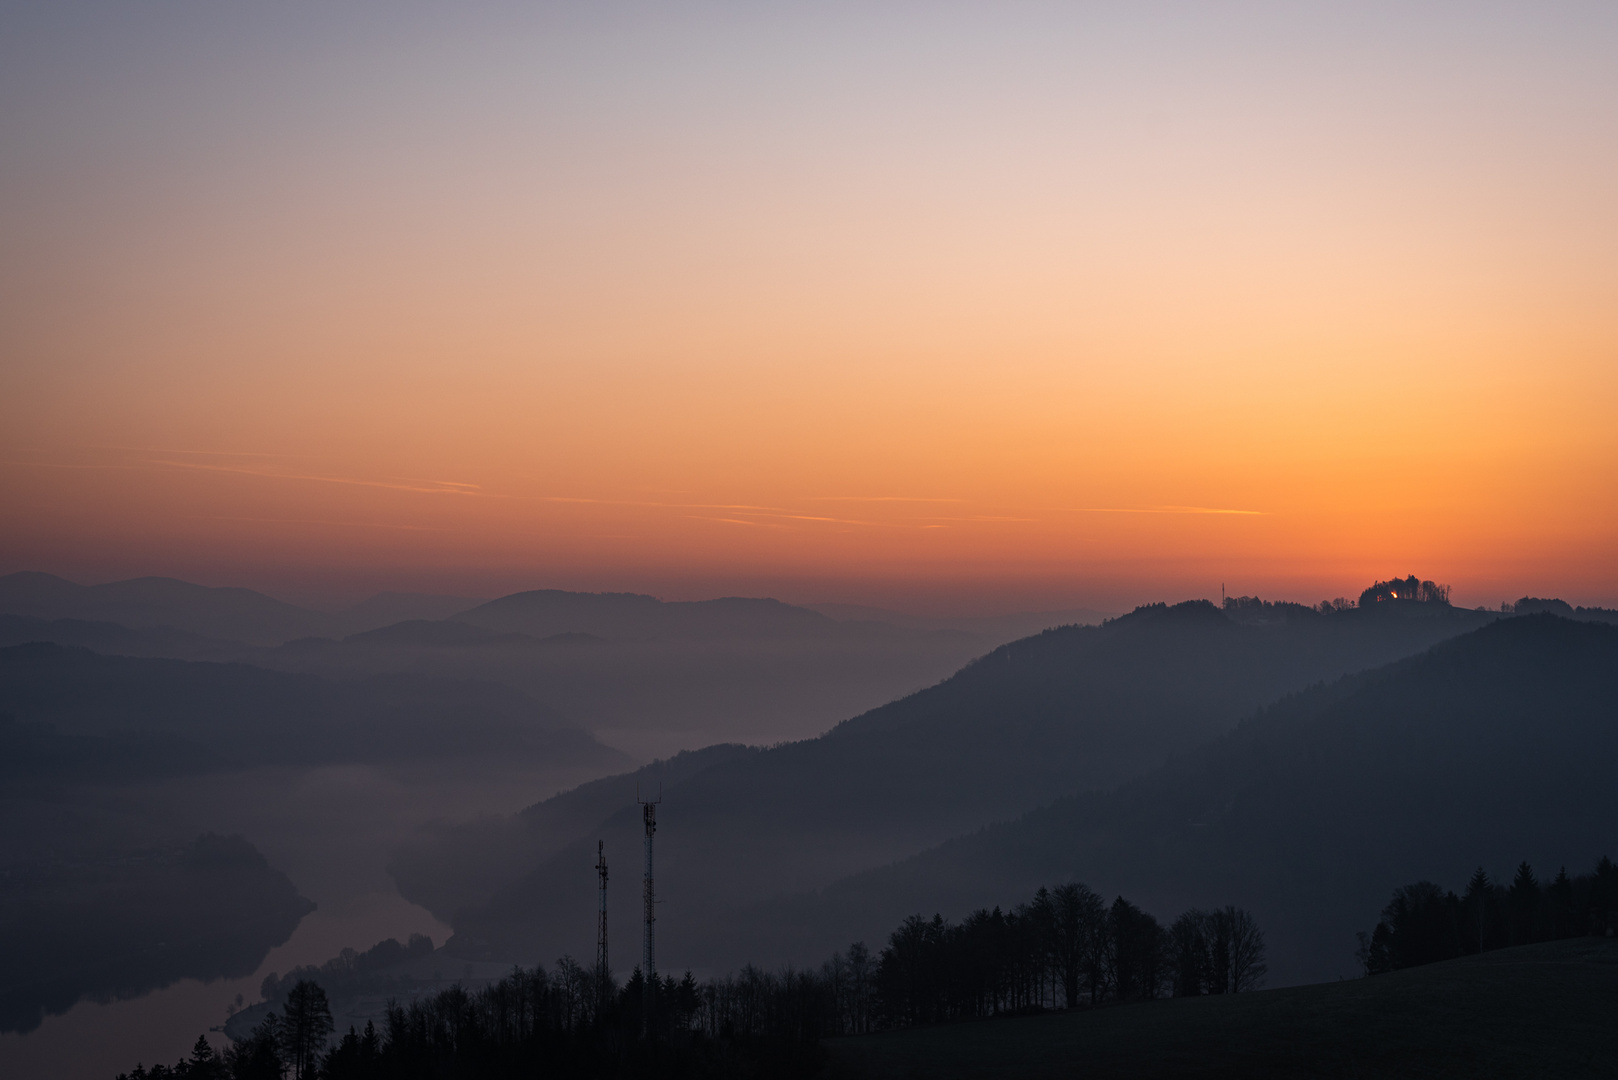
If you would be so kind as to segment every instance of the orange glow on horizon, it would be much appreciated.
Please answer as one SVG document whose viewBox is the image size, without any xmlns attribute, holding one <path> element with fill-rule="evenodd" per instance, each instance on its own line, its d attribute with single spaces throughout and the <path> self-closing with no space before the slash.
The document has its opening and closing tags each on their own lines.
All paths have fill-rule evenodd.
<svg viewBox="0 0 1618 1080">
<path fill-rule="evenodd" d="M 1319 601 L 1406 572 L 1450 583 L 1469 605 L 1540 593 L 1618 606 L 1618 143 L 1611 19 L 1546 38 L 1512 83 L 1488 62 L 1513 36 L 1458 38 L 1438 23 L 1397 47 L 1370 31 L 1341 43 L 1298 14 L 1247 41 L 1224 29 L 1205 39 L 1013 21 L 984 36 L 958 11 L 917 38 L 844 11 L 848 26 L 792 34 L 767 18 L 688 33 L 690 53 L 657 51 L 658 35 L 583 22 L 501 34 L 404 35 L 342 56 L 245 44 L 240 76 L 187 59 L 170 84 L 159 77 L 160 44 L 15 130 L 26 155 L 1 175 L 0 572 L 35 567 L 90 581 L 153 572 L 295 593 L 392 588 L 486 592 L 546 586 L 978 607 L 1100 606 L 1231 590 Z"/>
</svg>

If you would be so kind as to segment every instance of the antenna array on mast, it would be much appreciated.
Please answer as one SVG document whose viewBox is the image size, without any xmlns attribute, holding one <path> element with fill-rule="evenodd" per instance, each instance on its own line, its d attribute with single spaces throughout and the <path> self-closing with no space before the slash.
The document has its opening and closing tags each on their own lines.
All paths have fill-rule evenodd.
<svg viewBox="0 0 1618 1080">
<path fill-rule="evenodd" d="M 654 860 L 653 846 L 656 829 L 656 806 L 662 801 L 660 784 L 658 798 L 651 800 L 641 800 L 637 785 L 637 801 L 643 811 L 645 869 L 643 886 L 644 894 L 644 926 L 642 971 L 644 979 L 644 1013 L 646 1029 L 649 1034 L 653 1031 L 652 1021 L 657 983 L 656 977 L 654 924 L 655 917 Z"/>
<path fill-rule="evenodd" d="M 607 1004 L 611 983 L 611 978 L 608 949 L 608 914 L 607 901 L 608 867 L 604 852 L 604 841 L 598 840 L 598 860 L 596 866 L 599 879 L 598 935 L 596 959 L 596 977 L 598 1004 L 603 1007 Z"/>
</svg>

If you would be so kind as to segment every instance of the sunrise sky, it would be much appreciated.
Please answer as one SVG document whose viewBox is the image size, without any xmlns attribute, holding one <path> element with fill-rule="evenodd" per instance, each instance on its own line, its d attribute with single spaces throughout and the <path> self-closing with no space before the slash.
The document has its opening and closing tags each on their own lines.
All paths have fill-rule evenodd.
<svg viewBox="0 0 1618 1080">
<path fill-rule="evenodd" d="M 1618 606 L 1618 4 L 1610 4 L 575 4 L 150 3 L 4 4 L 0 23 L 0 572 L 40 568 L 85 582 L 157 573 L 334 603 L 383 588 L 489 595 L 524 588 L 632 589 L 678 599 L 738 592 L 957 612 L 1129 604 L 1231 591 L 1315 602 L 1396 573 L 1446 580 L 1466 605 L 1536 594 Z"/>
</svg>

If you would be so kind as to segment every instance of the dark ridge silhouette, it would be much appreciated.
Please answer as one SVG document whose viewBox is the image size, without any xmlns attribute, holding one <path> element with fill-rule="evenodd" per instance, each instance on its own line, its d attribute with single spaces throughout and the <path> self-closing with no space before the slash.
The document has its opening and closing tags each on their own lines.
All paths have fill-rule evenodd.
<svg viewBox="0 0 1618 1080">
<path fill-rule="evenodd" d="M 548 763 L 608 767 L 626 760 L 520 692 L 494 684 L 406 675 L 341 680 L 266 670 L 246 665 L 108 656 L 48 643 L 0 649 L 0 709 L 26 723 L 48 725 L 62 736 L 159 737 L 187 743 L 199 754 L 246 765 L 395 761 L 427 757 L 443 759 L 489 754 Z"/>
<path fill-rule="evenodd" d="M 1550 598 L 1523 597 L 1514 603 L 1503 605 L 1503 610 L 1520 615 L 1541 613 L 1559 615 L 1566 618 L 1613 623 L 1618 623 L 1618 610 L 1595 607 L 1573 606 L 1560 599 Z"/>
<path fill-rule="evenodd" d="M 287 607 L 267 600 L 252 612 L 225 611 L 234 623 L 215 617 L 228 594 L 174 582 L 175 602 L 162 612 L 112 603 L 140 582 L 86 589 L 47 575 L 23 574 L 0 580 L 0 647 L 44 640 L 110 654 L 241 663 L 336 677 L 401 673 L 504 683 L 534 695 L 643 760 L 710 743 L 741 740 L 768 742 L 820 733 L 848 716 L 933 682 L 1009 636 L 994 624 L 977 633 L 841 621 L 776 601 L 737 599 L 671 604 L 640 596 L 552 591 L 522 594 L 492 602 L 407 594 L 383 594 L 338 615 L 308 615 L 288 625 Z M 12 600 L 35 614 L 6 614 L 7 582 Z"/>
<path fill-rule="evenodd" d="M 487 645 L 507 645 L 534 642 L 533 637 L 525 634 L 495 631 L 452 620 L 418 620 L 405 621 L 351 635 L 344 640 L 348 643 L 388 646 L 469 647 Z"/>
<path fill-rule="evenodd" d="M 13 798 L 74 784 L 91 783 L 121 783 L 241 767 L 239 762 L 218 752 L 175 736 L 137 730 L 121 731 L 103 735 L 62 734 L 49 724 L 19 722 L 12 713 L 0 713 L 0 776 Z"/>
<path fill-rule="evenodd" d="M 423 620 L 433 621 L 450 619 L 488 602 L 488 598 L 476 598 L 430 594 L 384 591 L 340 612 L 340 618 L 353 634 L 408 621 Z"/>
<path fill-rule="evenodd" d="M 725 939 L 710 944 L 721 961 L 736 952 L 801 957 L 872 930 L 923 903 L 962 913 L 1004 890 L 1074 876 L 1169 911 L 1226 895 L 1252 911 L 1270 931 L 1271 974 L 1282 983 L 1330 978 L 1354 970 L 1352 929 L 1380 908 L 1392 884 L 1435 872 L 1460 878 L 1480 863 L 1497 866 L 1524 850 L 1537 850 L 1556 863 L 1575 863 L 1614 846 L 1618 806 L 1618 721 L 1618 628 L 1540 615 L 1502 620 L 1400 663 L 1289 697 L 1206 746 L 1112 792 L 1071 797 L 895 865 L 851 878 L 817 894 L 771 903 L 726 920 Z"/>
<path fill-rule="evenodd" d="M 727 912 L 775 895 L 816 888 L 1074 792 L 1110 788 L 1221 732 L 1282 694 L 1414 652 L 1498 616 L 1446 609 L 1436 618 L 1406 618 L 1395 612 L 1300 610 L 1271 625 L 1240 625 L 1207 601 L 1151 606 L 1098 627 L 1061 628 L 996 649 L 940 684 L 840 724 L 824 736 L 716 764 L 669 787 L 670 824 L 662 871 L 670 892 L 708 916 L 670 924 L 670 947 L 739 964 L 746 957 L 726 947 Z M 537 866 L 512 849 L 487 855 L 498 869 L 473 871 L 459 853 L 454 862 L 457 880 L 507 883 L 481 903 L 470 902 L 464 890 L 428 891 L 422 884 L 439 874 L 429 859 L 399 860 L 401 887 L 457 927 L 451 947 L 472 956 L 538 957 L 585 950 L 569 913 L 589 904 L 590 881 L 575 870 L 591 861 L 598 837 L 622 851 L 638 843 L 640 821 L 632 804 L 633 779 L 619 781 L 619 811 L 575 835 Z M 622 897 L 622 918 L 633 918 L 628 896 Z M 777 955 L 761 944 L 747 955 Z"/>
<path fill-rule="evenodd" d="M 45 573 L 23 572 L 0 577 L 0 613 L 47 619 L 73 619 L 115 623 L 137 629 L 164 627 L 188 633 L 264 646 L 275 645 L 294 638 L 329 633 L 339 625 L 333 617 L 290 605 L 245 588 L 211 588 L 168 578 L 150 577 L 85 587 Z"/>
<path fill-rule="evenodd" d="M 272 948 L 284 942 L 313 906 L 243 838 L 205 835 L 182 848 L 115 851 L 100 858 L 7 868 L 0 886 L 0 1031 L 27 1032 L 38 1026 L 45 1014 L 60 1014 L 85 997 L 101 1002 L 136 996 L 184 978 L 210 979 L 251 975 Z"/>
<path fill-rule="evenodd" d="M 243 643 L 162 627 L 134 629 L 114 623 L 75 619 L 43 619 L 30 616 L 0 615 L 0 647 L 44 642 L 85 648 L 105 654 L 199 660 L 231 661 L 246 659 L 258 650 Z"/>
</svg>

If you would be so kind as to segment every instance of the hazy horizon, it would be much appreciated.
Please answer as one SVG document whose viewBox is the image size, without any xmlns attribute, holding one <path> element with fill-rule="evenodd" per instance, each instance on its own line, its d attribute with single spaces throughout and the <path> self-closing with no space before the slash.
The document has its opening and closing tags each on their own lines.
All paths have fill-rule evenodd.
<svg viewBox="0 0 1618 1080">
<path fill-rule="evenodd" d="M 1261 578 L 1218 582 L 1210 588 L 1167 583 L 1160 588 L 1134 583 L 1123 589 L 1095 583 L 1044 586 L 962 582 L 923 588 L 876 583 L 814 582 L 774 579 L 671 579 L 635 575 L 548 579 L 518 571 L 442 573 L 417 577 L 331 574 L 318 576 L 318 587 L 301 574 L 293 582 L 268 570 L 208 573 L 158 572 L 80 575 L 30 566 L 0 568 L 0 575 L 41 571 L 86 587 L 156 576 L 214 588 L 247 588 L 282 602 L 332 615 L 388 593 L 464 599 L 471 605 L 522 592 L 550 590 L 586 593 L 633 593 L 668 602 L 742 597 L 767 598 L 802 607 L 869 608 L 874 619 L 884 613 L 923 619 L 980 619 L 1070 611 L 1117 615 L 1144 604 L 1201 599 L 1217 602 L 1223 594 L 1311 605 L 1341 597 L 1354 598 L 1369 581 L 1408 575 L 1415 568 L 1391 566 L 1356 578 Z M 1526 577 L 1505 580 L 1491 593 L 1484 584 L 1451 583 L 1456 606 L 1493 609 L 1524 597 L 1559 598 L 1576 607 L 1618 607 L 1618 598 L 1581 589 L 1557 589 L 1555 577 Z"/>
</svg>

